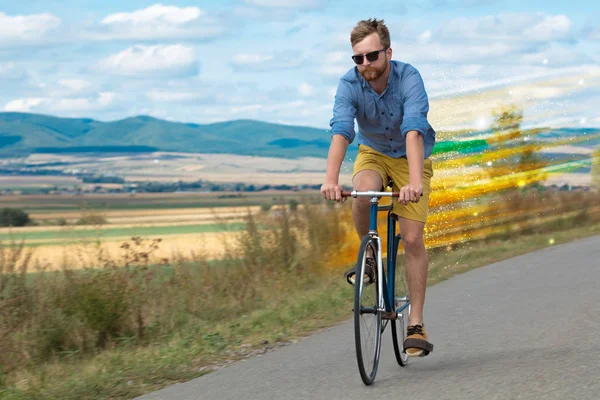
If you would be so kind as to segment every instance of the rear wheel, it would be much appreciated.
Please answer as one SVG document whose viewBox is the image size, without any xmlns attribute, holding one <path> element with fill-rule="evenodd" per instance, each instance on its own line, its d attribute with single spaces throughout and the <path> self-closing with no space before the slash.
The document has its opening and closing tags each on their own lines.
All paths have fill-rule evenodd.
<svg viewBox="0 0 600 400">
<path fill-rule="evenodd" d="M 354 312 L 355 341 L 357 361 L 360 374 L 365 386 L 373 383 L 377 370 L 379 361 L 381 341 L 381 314 L 378 308 L 379 296 L 376 261 L 377 249 L 377 242 L 370 236 L 365 236 L 362 241 L 358 255 L 355 285 Z M 365 268 L 368 260 L 374 267 L 374 283 L 365 283 Z"/>
<path fill-rule="evenodd" d="M 400 256 L 397 253 L 395 273 L 395 283 L 394 288 L 395 294 L 394 298 L 395 310 L 403 309 L 398 314 L 397 319 L 392 324 L 392 337 L 395 356 L 397 361 L 400 366 L 407 366 L 409 356 L 404 351 L 404 342 L 406 335 L 408 324 L 408 318 L 410 310 L 410 305 L 405 266 L 403 256 L 400 260 Z"/>
</svg>

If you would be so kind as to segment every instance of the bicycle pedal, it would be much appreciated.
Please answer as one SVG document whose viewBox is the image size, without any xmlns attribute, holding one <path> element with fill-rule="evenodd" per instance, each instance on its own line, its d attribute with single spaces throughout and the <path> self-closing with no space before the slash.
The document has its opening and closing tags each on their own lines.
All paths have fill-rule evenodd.
<svg viewBox="0 0 600 400">
<path fill-rule="evenodd" d="M 385 311 L 381 313 L 381 318 L 385 320 L 396 320 L 397 318 L 397 313 L 394 311 L 387 312 Z"/>
</svg>

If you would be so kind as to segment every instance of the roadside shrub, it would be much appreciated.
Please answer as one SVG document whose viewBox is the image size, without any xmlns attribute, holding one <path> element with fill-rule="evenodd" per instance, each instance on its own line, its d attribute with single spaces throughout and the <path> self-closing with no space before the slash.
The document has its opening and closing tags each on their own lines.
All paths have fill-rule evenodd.
<svg viewBox="0 0 600 400">
<path fill-rule="evenodd" d="M 0 227 L 20 227 L 25 226 L 31 224 L 31 220 L 28 214 L 24 210 L 16 208 L 2 208 L 0 211 Z"/>
<path fill-rule="evenodd" d="M 77 225 L 103 225 L 107 223 L 107 221 L 105 217 L 101 215 L 97 214 L 87 214 L 78 219 L 76 222 Z"/>
<path fill-rule="evenodd" d="M 290 199 L 288 202 L 288 206 L 291 212 L 292 211 L 296 211 L 298 208 L 299 202 L 295 199 Z"/>
<path fill-rule="evenodd" d="M 59 226 L 64 226 L 68 225 L 68 221 L 63 217 L 59 217 L 61 218 L 56 219 L 55 223 Z"/>
</svg>

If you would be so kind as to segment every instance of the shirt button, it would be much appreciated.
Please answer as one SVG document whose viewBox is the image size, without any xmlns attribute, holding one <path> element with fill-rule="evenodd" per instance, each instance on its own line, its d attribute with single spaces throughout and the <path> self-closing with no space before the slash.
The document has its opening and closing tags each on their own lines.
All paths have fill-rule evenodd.
<svg viewBox="0 0 600 400">
<path fill-rule="evenodd" d="M 384 112 L 380 113 L 383 115 L 384 115 Z"/>
<path fill-rule="evenodd" d="M 386 126 L 386 130 L 389 130 L 388 126 L 387 128 Z"/>
<path fill-rule="evenodd" d="M 393 116 L 393 112 L 392 114 L 389 115 Z"/>
</svg>

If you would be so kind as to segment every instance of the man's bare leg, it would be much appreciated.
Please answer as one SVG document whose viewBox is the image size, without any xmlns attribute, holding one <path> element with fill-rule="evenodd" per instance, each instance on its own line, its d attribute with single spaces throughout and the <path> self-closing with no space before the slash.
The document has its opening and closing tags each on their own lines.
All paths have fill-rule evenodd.
<svg viewBox="0 0 600 400">
<path fill-rule="evenodd" d="M 370 198 L 366 197 L 358 197 L 353 199 L 352 210 L 353 218 L 355 227 L 360 240 L 369 233 L 370 211 Z M 355 175 L 353 179 L 353 186 L 356 191 L 367 191 L 371 190 L 378 191 L 382 190 L 383 185 L 381 176 L 375 170 L 362 170 Z"/>
<path fill-rule="evenodd" d="M 423 310 L 424 306 L 428 269 L 428 261 L 423 238 L 425 224 L 422 222 L 411 220 L 404 218 L 399 218 L 401 236 L 405 251 L 405 258 L 407 277 L 407 281 L 411 305 L 408 325 L 423 325 Z"/>
</svg>

